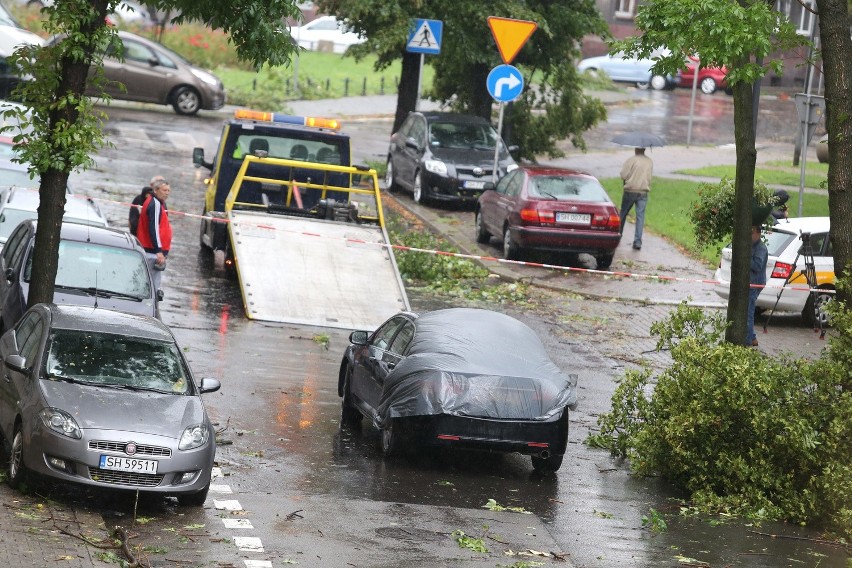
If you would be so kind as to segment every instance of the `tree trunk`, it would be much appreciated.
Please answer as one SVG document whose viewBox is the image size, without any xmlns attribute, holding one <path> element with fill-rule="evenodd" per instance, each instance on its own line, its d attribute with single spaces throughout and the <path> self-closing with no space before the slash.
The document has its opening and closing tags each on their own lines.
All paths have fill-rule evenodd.
<svg viewBox="0 0 852 568">
<path fill-rule="evenodd" d="M 405 51 L 402 57 L 401 72 L 396 111 L 392 132 L 397 132 L 408 114 L 415 109 L 418 93 L 417 94 L 420 69 L 420 55 Z"/>
<path fill-rule="evenodd" d="M 825 82 L 826 124 L 828 135 L 829 164 L 828 173 L 828 191 L 831 226 L 830 232 L 834 255 L 835 272 L 838 279 L 852 277 L 852 221 L 852 141 L 852 58 L 852 39 L 850 35 L 850 11 L 846 0 L 816 0 L 820 16 L 820 34 Z M 837 297 L 849 307 L 852 291 L 846 288 Z"/>
<path fill-rule="evenodd" d="M 487 89 L 487 79 L 490 69 L 485 63 L 475 63 L 471 65 L 471 71 L 468 78 L 471 103 L 470 113 L 482 117 L 492 123 L 492 114 L 493 100 Z"/>
<path fill-rule="evenodd" d="M 729 326 L 726 332 L 726 341 L 741 345 L 745 345 L 750 274 L 752 209 L 756 160 L 755 135 L 753 127 L 753 84 L 736 83 L 733 87 L 734 109 L 734 129 L 737 160 L 735 182 L 735 214 L 733 235 L 731 279 L 727 315 Z"/>
</svg>

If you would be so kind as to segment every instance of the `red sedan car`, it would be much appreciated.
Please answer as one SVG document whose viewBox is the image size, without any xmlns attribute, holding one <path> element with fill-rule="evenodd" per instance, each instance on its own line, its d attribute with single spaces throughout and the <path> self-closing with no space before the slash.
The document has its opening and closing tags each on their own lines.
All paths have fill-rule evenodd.
<svg viewBox="0 0 852 568">
<path fill-rule="evenodd" d="M 725 67 L 707 67 L 699 70 L 698 77 L 698 87 L 704 94 L 712 94 L 718 89 L 723 89 L 728 90 L 728 85 L 726 80 L 727 70 Z M 689 57 L 686 62 L 686 67 L 681 71 L 678 86 L 692 88 L 695 69 L 699 62 L 697 58 L 693 57 Z"/>
<path fill-rule="evenodd" d="M 485 190 L 479 198 L 475 210 L 475 230 L 478 243 L 488 243 L 492 235 L 502 238 L 504 256 L 508 259 L 517 259 L 527 250 L 591 254 L 596 258 L 598 269 L 608 269 L 621 238 L 619 211 L 595 177 L 579 171 L 551 167 L 522 166 L 501 178 L 494 189 Z"/>
</svg>

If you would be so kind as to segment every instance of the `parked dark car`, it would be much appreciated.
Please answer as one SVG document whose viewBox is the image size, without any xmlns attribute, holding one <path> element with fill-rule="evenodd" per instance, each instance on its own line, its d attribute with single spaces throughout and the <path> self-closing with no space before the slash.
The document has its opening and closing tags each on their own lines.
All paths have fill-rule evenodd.
<svg viewBox="0 0 852 568">
<path fill-rule="evenodd" d="M 415 202 L 437 201 L 448 202 L 474 202 L 485 189 L 493 186 L 493 175 L 495 152 L 495 144 L 499 143 L 497 178 L 517 167 L 509 151 L 488 121 L 480 117 L 450 113 L 430 112 L 411 112 L 398 131 L 392 135 L 387 158 L 386 187 L 392 193 L 403 189 L 412 192 Z"/>
<path fill-rule="evenodd" d="M 111 45 L 106 54 L 103 67 L 104 80 L 102 85 L 94 85 L 90 80 L 87 94 L 96 98 L 104 93 L 115 99 L 159 104 L 172 106 L 176 113 L 183 115 L 194 115 L 200 110 L 216 110 L 224 106 L 226 99 L 224 87 L 220 79 L 211 72 L 192 65 L 181 56 L 158 43 L 125 31 L 117 31 L 119 40 Z M 119 52 L 124 56 L 122 61 L 116 56 Z M 60 41 L 62 37 L 55 37 L 51 41 Z"/>
<path fill-rule="evenodd" d="M 569 424 L 569 410 L 576 407 L 576 375 L 566 375 L 551 361 L 536 333 L 523 323 L 505 314 L 484 309 L 452 308 L 420 314 L 402 312 L 389 319 L 370 335 L 367 331 L 353 331 L 340 367 L 338 392 L 342 399 L 342 426 L 350 428 L 358 427 L 364 415 L 381 431 L 382 450 L 387 455 L 424 446 L 440 446 L 499 452 L 517 452 L 531 456 L 534 469 L 542 471 L 556 471 L 561 465 L 566 447 Z"/>
<path fill-rule="evenodd" d="M 92 307 L 37 304 L 25 313 L 20 322 L 0 338 L 5 380 L 0 382 L 0 431 L 11 447 L 6 480 L 14 487 L 21 485 L 30 472 L 60 480 L 97 487 L 177 495 L 183 504 L 202 506 L 208 493 L 215 453 L 215 433 L 199 394 L 219 390 L 220 382 L 206 377 L 197 386 L 182 351 L 169 329 L 155 318 Z"/>
<path fill-rule="evenodd" d="M 518 259 L 527 251 L 535 250 L 565 253 L 587 253 L 596 257 L 598 269 L 604 270 L 610 267 L 621 237 L 619 212 L 604 189 L 595 177 L 579 171 L 541 166 L 523 166 L 502 177 L 495 189 L 485 191 L 479 199 L 475 209 L 475 231 L 477 242 L 488 243 L 492 235 L 501 238 L 505 259 Z"/>
<path fill-rule="evenodd" d="M 159 302 L 162 298 L 162 292 L 154 287 L 142 247 L 130 233 L 116 229 L 64 222 L 61 229 L 58 256 L 58 269 L 55 282 L 54 303 L 100 307 L 159 317 Z M 32 262 L 37 221 L 31 218 L 21 222 L 8 238 L 0 255 L 0 270 L 4 276 L 0 281 L 0 333 L 13 327 L 26 309 L 32 269 Z"/>
</svg>

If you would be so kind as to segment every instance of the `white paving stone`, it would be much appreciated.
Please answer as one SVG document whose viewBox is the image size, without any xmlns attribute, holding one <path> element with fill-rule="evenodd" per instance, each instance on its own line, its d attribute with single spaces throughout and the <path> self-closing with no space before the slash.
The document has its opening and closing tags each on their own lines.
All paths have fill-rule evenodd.
<svg viewBox="0 0 852 568">
<path fill-rule="evenodd" d="M 235 500 L 214 500 L 213 503 L 214 507 L 219 510 L 234 511 L 238 511 L 242 510 L 242 506 L 240 505 L 239 501 Z"/>
<path fill-rule="evenodd" d="M 253 560 L 243 559 L 246 568 L 272 568 L 272 562 L 265 560 Z"/>
<path fill-rule="evenodd" d="M 239 549 L 244 552 L 253 552 L 260 553 L 264 552 L 263 546 L 260 538 L 254 537 L 233 537 L 234 542 Z"/>
<path fill-rule="evenodd" d="M 218 484 L 211 484 L 209 488 L 211 492 L 223 494 L 232 494 L 233 492 L 230 486 L 225 484 L 220 485 Z"/>
<path fill-rule="evenodd" d="M 248 519 L 238 519 L 224 518 L 222 520 L 225 528 L 230 529 L 253 529 L 253 525 L 251 523 Z"/>
</svg>

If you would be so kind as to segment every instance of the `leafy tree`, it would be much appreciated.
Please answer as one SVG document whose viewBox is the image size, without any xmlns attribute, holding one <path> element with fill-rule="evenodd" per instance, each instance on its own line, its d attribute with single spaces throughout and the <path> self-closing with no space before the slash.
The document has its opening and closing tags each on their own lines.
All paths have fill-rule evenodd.
<svg viewBox="0 0 852 568">
<path fill-rule="evenodd" d="M 636 26 L 644 35 L 613 43 L 612 50 L 648 58 L 659 47 L 668 47 L 670 54 L 661 58 L 654 68 L 660 74 L 674 73 L 684 66 L 684 56 L 700 55 L 701 66 L 726 66 L 729 71 L 727 79 L 733 89 L 734 109 L 734 130 L 737 160 L 735 191 L 732 272 L 727 316 L 730 324 L 726 332 L 726 340 L 740 344 L 745 342 L 748 299 L 752 214 L 756 157 L 754 122 L 754 86 L 770 68 L 780 75 L 782 68 L 780 60 L 769 60 L 766 65 L 760 64 L 772 53 L 790 49 L 804 41 L 789 22 L 777 11 L 773 10 L 774 0 L 652 0 L 637 11 Z"/>
<path fill-rule="evenodd" d="M 534 21 L 539 27 L 512 63 L 524 72 L 527 88 L 508 114 L 505 127 L 514 133 L 512 142 L 520 145 L 523 157 L 532 159 L 541 154 L 562 155 L 555 142 L 569 137 L 575 146 L 585 147 L 581 133 L 605 118 L 605 109 L 600 102 L 583 95 L 573 62 L 579 58 L 579 40 L 586 34 L 607 35 L 607 28 L 592 0 L 578 0 L 567 5 L 546 0 L 505 0 L 495 3 L 485 3 L 474 0 L 412 0 L 390 3 L 379 0 L 319 0 L 320 8 L 345 18 L 356 31 L 367 37 L 367 42 L 353 48 L 352 53 L 357 57 L 373 52 L 378 56 L 377 69 L 382 69 L 394 60 L 402 58 L 402 70 L 394 131 L 398 129 L 408 112 L 413 110 L 416 97 L 419 56 L 405 53 L 411 18 L 439 19 L 444 22 L 441 53 L 437 56 L 426 56 L 426 61 L 435 67 L 436 77 L 430 97 L 449 103 L 454 110 L 491 118 L 493 101 L 487 91 L 486 78 L 491 68 L 502 63 L 487 23 L 488 15 Z"/>
<path fill-rule="evenodd" d="M 95 87 L 102 76 L 103 47 L 117 40 L 115 30 L 106 24 L 106 15 L 114 11 L 120 0 L 56 0 L 43 11 L 45 32 L 64 38 L 43 47 L 25 47 L 16 51 L 13 58 L 22 71 L 32 75 L 35 80 L 24 83 L 18 90 L 18 95 L 32 111 L 31 118 L 19 111 L 8 111 L 33 131 L 25 136 L 19 132 L 15 137 L 22 161 L 29 164 L 31 174 L 41 175 L 40 200 L 29 304 L 52 301 L 58 262 L 59 236 L 66 198 L 65 189 L 69 175 L 73 170 L 93 166 L 92 154 L 107 143 L 101 130 L 104 114 L 95 110 L 92 100 L 84 96 L 91 68 Z M 288 62 L 293 46 L 283 19 L 300 15 L 295 0 L 149 0 L 147 4 L 161 10 L 174 10 L 181 14 L 172 20 L 176 23 L 195 20 L 228 32 L 240 58 L 259 66 L 263 64 L 280 65 Z"/>
</svg>

